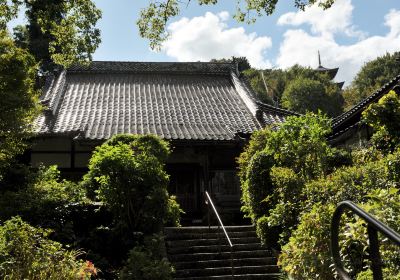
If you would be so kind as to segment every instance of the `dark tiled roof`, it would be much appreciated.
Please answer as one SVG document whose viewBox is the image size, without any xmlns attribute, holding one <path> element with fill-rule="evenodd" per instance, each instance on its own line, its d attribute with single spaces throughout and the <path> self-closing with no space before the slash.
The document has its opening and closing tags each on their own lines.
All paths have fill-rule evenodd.
<svg viewBox="0 0 400 280">
<path fill-rule="evenodd" d="M 326 68 L 320 65 L 319 66 L 319 67 L 314 70 L 322 73 L 327 73 L 330 79 L 333 80 L 337 74 L 337 73 L 339 69 L 340 68 L 331 68 L 333 69 Z"/>
<path fill-rule="evenodd" d="M 398 75 L 382 87 L 366 98 L 361 101 L 351 109 L 345 112 L 332 120 L 332 124 L 333 132 L 329 139 L 333 139 L 339 136 L 355 126 L 360 122 L 362 112 L 371 104 L 378 101 L 382 97 L 386 94 L 398 84 L 400 83 L 400 75 Z"/>
<path fill-rule="evenodd" d="M 48 108 L 37 122 L 39 134 L 64 134 L 89 139 L 107 139 L 117 133 L 148 134 L 156 134 L 166 139 L 199 140 L 234 140 L 237 133 L 249 134 L 261 128 L 261 124 L 255 117 L 259 108 L 253 99 L 250 90 L 236 75 L 232 64 L 207 63 L 144 63 L 122 62 L 94 62 L 88 66 L 74 66 L 60 73 L 48 81 L 41 100 Z M 282 122 L 287 114 L 282 111 L 273 111 L 270 107 L 268 122 Z"/>
<path fill-rule="evenodd" d="M 394 86 L 400 82 L 400 75 L 398 75 L 382 87 L 366 98 L 361 101 L 352 108 L 337 117 L 333 119 L 333 128 L 335 128 L 343 124 L 344 123 L 353 116 L 360 113 L 365 110 L 367 106 L 368 106 L 372 103 L 377 101 L 378 100 L 384 95 L 391 90 Z"/>
</svg>

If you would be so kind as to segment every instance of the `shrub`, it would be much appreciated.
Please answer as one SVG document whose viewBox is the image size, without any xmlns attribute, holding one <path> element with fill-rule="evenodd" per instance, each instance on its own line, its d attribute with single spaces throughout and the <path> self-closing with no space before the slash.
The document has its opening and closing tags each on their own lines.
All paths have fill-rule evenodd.
<svg viewBox="0 0 400 280">
<path fill-rule="evenodd" d="M 242 211 L 246 213 L 246 216 L 251 218 L 253 222 L 254 222 L 268 210 L 267 205 L 264 200 L 267 196 L 272 193 L 272 185 L 270 175 L 270 170 L 274 164 L 273 157 L 265 151 L 257 153 L 253 156 L 249 165 L 247 175 L 246 174 L 247 179 L 242 185 L 242 200 L 243 204 Z"/>
<path fill-rule="evenodd" d="M 265 201 L 270 207 L 267 218 L 270 227 L 279 228 L 279 244 L 283 245 L 287 242 L 292 230 L 298 225 L 298 218 L 302 210 L 301 207 L 301 202 L 303 201 L 302 190 L 304 183 L 301 177 L 290 168 L 276 167 L 271 168 L 271 175 L 274 188 L 273 194 L 267 197 Z M 265 239 L 270 238 L 270 236 L 266 236 Z"/>
<path fill-rule="evenodd" d="M 49 232 L 51 231 L 33 227 L 23 221 L 18 216 L 5 222 L 0 228 L 0 277 L 3 279 L 17 280 L 22 279 L 39 280 L 44 279 L 55 280 L 90 279 L 92 275 L 96 274 L 96 270 L 90 262 L 85 262 L 76 259 L 80 253 L 76 251 L 68 251 L 62 248 L 61 244 L 48 239 Z"/>
<path fill-rule="evenodd" d="M 331 252 L 329 244 L 330 240 L 330 226 L 331 219 L 335 206 L 331 204 L 315 204 L 311 211 L 302 215 L 299 226 L 292 234 L 288 243 L 282 247 L 282 252 L 279 258 L 278 264 L 294 279 L 317 279 L 326 280 L 335 279 L 332 272 L 332 267 Z"/>
<path fill-rule="evenodd" d="M 152 235 L 145 238 L 143 245 L 139 245 L 133 248 L 129 253 L 128 259 L 125 265 L 120 272 L 120 280 L 152 280 L 156 279 L 165 280 L 172 280 L 173 269 L 170 265 L 166 257 L 164 241 L 160 235 Z"/>
<path fill-rule="evenodd" d="M 379 149 L 386 151 L 393 151 L 397 147 L 400 142 L 400 99 L 396 92 L 392 90 L 384 96 L 376 103 L 371 104 L 363 113 L 363 118 L 365 122 L 373 128 L 375 132 L 371 139 L 373 144 Z"/>
<path fill-rule="evenodd" d="M 165 225 L 170 226 L 178 227 L 181 226 L 180 223 L 180 215 L 185 213 L 180 207 L 180 206 L 176 200 L 176 196 L 170 196 L 168 200 L 167 211 L 167 216 L 165 221 L 164 222 Z"/>
<path fill-rule="evenodd" d="M 293 233 L 288 243 L 282 249 L 282 253 L 279 259 L 279 263 L 286 272 L 294 279 L 335 279 L 335 274 L 332 265 L 330 246 L 330 226 L 335 204 L 328 203 L 324 205 L 320 202 L 315 204 L 310 212 L 306 212 L 301 216 L 300 223 Z M 365 268 L 370 266 L 368 249 L 369 247 L 365 222 L 357 217 L 344 215 L 342 220 L 339 243 L 341 250 L 341 256 L 344 264 L 351 277 L 355 278 L 358 274 L 360 279 L 367 277 L 369 273 L 363 272 Z M 400 231 L 400 194 L 398 189 L 393 188 L 371 190 L 367 195 L 362 195 L 360 200 L 365 199 L 365 203 L 361 204 L 363 209 L 396 231 Z M 380 251 L 382 258 L 384 267 L 388 276 L 395 277 L 400 269 L 400 252 L 387 238 L 380 238 Z"/>
<path fill-rule="evenodd" d="M 259 218 L 256 222 L 256 230 L 257 236 L 259 236 L 261 240 L 261 243 L 266 246 L 269 247 L 275 248 L 278 241 L 279 235 L 281 231 L 279 227 L 274 226 L 270 226 L 268 217 L 264 216 Z"/>
<path fill-rule="evenodd" d="M 388 155 L 385 160 L 385 164 L 389 179 L 390 180 L 394 182 L 399 186 L 400 182 L 400 149 L 398 149 L 393 153 Z"/>
<path fill-rule="evenodd" d="M 131 230 L 144 232 L 146 234 L 160 231 L 163 223 L 167 216 L 168 204 L 168 196 L 167 192 L 168 176 L 164 170 L 164 163 L 169 153 L 169 148 L 167 143 L 155 136 L 137 136 L 117 135 L 112 138 L 101 146 L 97 147 L 89 163 L 89 172 L 84 177 L 84 185 L 96 192 L 99 200 L 103 202 L 114 213 L 114 220 L 122 226 L 127 226 Z"/>
<path fill-rule="evenodd" d="M 67 213 L 67 206 L 74 203 L 84 203 L 88 201 L 85 194 L 85 190 L 75 183 L 65 180 L 60 180 L 60 173 L 55 165 L 46 168 L 42 167 L 38 172 L 27 186 L 23 186 L 16 190 L 8 190 L 1 193 L 0 200 L 0 221 L 4 221 L 16 215 L 20 215 L 25 220 L 37 225 L 47 226 L 51 226 L 55 223 L 60 223 Z"/>
</svg>

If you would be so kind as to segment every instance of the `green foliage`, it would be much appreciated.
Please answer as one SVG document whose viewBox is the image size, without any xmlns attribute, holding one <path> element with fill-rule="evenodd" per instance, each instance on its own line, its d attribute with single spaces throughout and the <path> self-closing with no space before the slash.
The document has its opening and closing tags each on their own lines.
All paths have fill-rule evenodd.
<svg viewBox="0 0 400 280">
<path fill-rule="evenodd" d="M 282 252 L 279 258 L 278 265 L 294 279 L 304 280 L 309 279 L 317 279 L 326 280 L 335 279 L 332 272 L 332 265 L 330 245 L 330 225 L 331 219 L 335 206 L 331 204 L 315 204 L 310 212 L 301 216 L 300 223 L 296 229 L 291 235 L 289 243 L 282 247 Z"/>
<path fill-rule="evenodd" d="M 272 193 L 272 187 L 270 175 L 270 170 L 274 163 L 272 155 L 264 151 L 262 151 L 257 153 L 252 157 L 249 165 L 247 169 L 247 173 L 246 180 L 242 185 L 242 197 L 241 199 L 243 204 L 242 209 L 243 212 L 254 221 L 255 221 L 267 211 L 268 207 L 264 199 L 268 195 Z"/>
<path fill-rule="evenodd" d="M 168 198 L 167 211 L 167 216 L 165 221 L 164 222 L 165 225 L 170 226 L 176 227 L 180 227 L 180 220 L 181 214 L 182 214 L 186 213 L 181 209 L 179 204 L 176 200 L 176 196 L 171 196 Z"/>
<path fill-rule="evenodd" d="M 363 120 L 374 129 L 374 134 L 371 139 L 373 144 L 379 149 L 386 151 L 393 151 L 397 147 L 400 142 L 400 99 L 395 91 L 391 91 L 384 96 L 376 103 L 371 104 L 363 113 Z"/>
<path fill-rule="evenodd" d="M 92 55 L 100 43 L 100 32 L 95 26 L 102 14 L 91 0 L 84 0 L 68 1 L 58 0 L 54 1 L 44 0 L 25 1 L 0 1 L 0 21 L 3 25 L 18 15 L 18 10 L 25 8 L 28 24 L 25 28 L 27 32 L 21 32 L 23 27 L 17 28 L 17 33 L 18 42 L 24 42 L 28 47 L 29 51 L 37 60 L 41 62 L 44 70 L 48 70 L 53 62 L 60 65 L 68 66 L 75 62 L 86 62 L 91 59 Z"/>
<path fill-rule="evenodd" d="M 120 272 L 120 280 L 151 280 L 155 279 L 166 280 L 173 280 L 172 276 L 173 270 L 166 257 L 164 241 L 159 235 L 152 235 L 145 238 L 144 245 L 139 245 L 135 247 L 129 252 L 129 256 L 127 262 Z"/>
<path fill-rule="evenodd" d="M 251 69 L 251 66 L 247 58 L 245 57 L 237 57 L 233 56 L 229 59 L 224 58 L 220 59 L 214 59 L 210 60 L 210 62 L 223 63 L 233 63 L 237 64 L 238 69 L 239 73 L 243 73 L 241 72 Z"/>
<path fill-rule="evenodd" d="M 259 236 L 262 244 L 269 248 L 275 248 L 277 243 L 278 243 L 279 236 L 281 231 L 279 227 L 273 226 L 270 225 L 268 217 L 264 216 L 257 219 L 256 224 L 256 230 L 257 236 Z"/>
<path fill-rule="evenodd" d="M 388 177 L 389 179 L 397 184 L 397 187 L 400 183 L 400 149 L 397 149 L 396 151 L 391 154 L 387 155 L 385 159 L 385 166 L 388 173 Z"/>
<path fill-rule="evenodd" d="M 261 70 L 251 69 L 244 71 L 245 76 L 249 82 L 258 99 L 263 102 L 277 106 L 281 106 L 287 109 L 302 113 L 309 111 L 317 113 L 319 109 L 330 116 L 335 116 L 342 112 L 343 99 L 341 95 L 341 91 L 335 83 L 331 81 L 327 74 L 323 74 L 308 67 L 303 67 L 299 65 L 295 65 L 286 70 L 276 69 Z"/>
<path fill-rule="evenodd" d="M 88 201 L 85 194 L 85 190 L 75 183 L 60 179 L 60 173 L 55 165 L 47 168 L 41 168 L 37 174 L 29 174 L 34 177 L 26 186 L 14 187 L 18 189 L 11 189 L 0 192 L 0 221 L 4 221 L 16 215 L 20 215 L 23 219 L 35 224 L 49 226 L 54 226 L 54 223 L 61 223 L 66 215 L 68 205 L 76 203 L 84 203 Z"/>
<path fill-rule="evenodd" d="M 300 223 L 292 232 L 288 243 L 282 247 L 282 253 L 279 262 L 283 269 L 295 279 L 335 279 L 331 265 L 330 244 L 330 230 L 331 217 L 336 204 L 344 200 L 351 200 L 357 203 L 361 203 L 364 209 L 395 230 L 399 232 L 400 222 L 400 202 L 399 189 L 392 187 L 396 185 L 388 179 L 388 173 L 385 169 L 386 159 L 382 159 L 374 162 L 370 162 L 360 166 L 352 166 L 339 169 L 326 178 L 310 182 L 306 184 L 301 195 L 304 201 L 300 208 Z M 368 258 L 368 242 L 365 222 L 358 218 L 345 216 L 340 237 L 341 256 L 348 271 L 354 277 L 370 265 Z M 381 253 L 385 266 L 392 275 L 398 270 L 399 258 L 399 251 L 386 239 L 381 239 Z"/>
<path fill-rule="evenodd" d="M 282 106 L 290 110 L 302 113 L 309 111 L 317 113 L 320 110 L 332 117 L 340 114 L 341 112 L 342 103 L 340 89 L 332 82 L 327 79 L 324 83 L 318 80 L 300 77 L 302 78 L 296 78 L 290 81 L 286 87 L 282 95 Z"/>
<path fill-rule="evenodd" d="M 281 97 L 286 85 L 287 79 L 287 72 L 283 70 L 277 69 L 258 70 L 256 69 L 249 69 L 243 72 L 243 73 L 249 82 L 251 87 L 256 94 L 256 96 L 260 101 L 268 104 L 275 105 L 280 104 Z"/>
<path fill-rule="evenodd" d="M 77 259 L 80 253 L 77 251 L 68 251 L 62 248 L 61 244 L 47 239 L 51 231 L 33 227 L 23 221 L 18 216 L 5 222 L 0 228 L 0 277 L 3 279 L 17 280 L 24 279 L 39 280 L 43 279 L 56 280 L 60 279 L 64 280 L 71 279 L 91 279 L 91 275 L 96 273 L 94 266 L 89 272 L 87 263 Z"/>
<path fill-rule="evenodd" d="M 329 168 L 327 160 L 332 151 L 326 140 L 326 136 L 331 132 L 330 119 L 321 114 L 314 114 L 310 113 L 303 116 L 297 117 L 287 117 L 285 122 L 279 125 L 279 128 L 271 132 L 267 140 L 266 149 L 273 155 L 277 165 L 280 166 L 292 168 L 295 172 L 300 174 L 304 178 L 314 178 L 324 175 Z"/>
<path fill-rule="evenodd" d="M 332 159 L 335 150 L 330 147 L 325 138 L 330 132 L 330 121 L 323 115 L 306 114 L 300 117 L 288 117 L 285 122 L 274 128 L 268 128 L 254 134 L 249 144 L 239 158 L 239 163 L 242 192 L 242 211 L 256 223 L 258 218 L 266 216 L 271 227 L 279 227 L 282 233 L 282 238 L 286 240 L 290 234 L 291 228 L 297 224 L 296 215 L 301 197 L 296 194 L 301 194 L 301 188 L 305 181 L 321 177 L 332 169 Z"/>
<path fill-rule="evenodd" d="M 140 17 L 137 23 L 139 30 L 140 36 L 149 40 L 151 49 L 160 49 L 162 42 L 168 38 L 166 27 L 168 20 L 180 14 L 182 5 L 188 6 L 184 3 L 177 0 L 165 0 L 161 1 L 151 0 L 147 7 L 141 10 Z M 236 13 L 234 17 L 237 21 L 242 22 L 252 23 L 256 21 L 256 18 L 265 15 L 271 15 L 274 11 L 278 0 L 266 0 L 262 1 L 256 0 L 237 0 Z M 320 1 L 314 0 L 294 0 L 294 6 L 303 10 L 306 6 L 310 6 L 315 4 L 324 9 L 331 7 L 335 0 L 324 0 Z M 197 0 L 198 5 L 215 5 L 219 0 Z"/>
<path fill-rule="evenodd" d="M 366 63 L 357 74 L 350 86 L 350 87 L 346 89 L 343 95 L 345 99 L 345 108 L 348 109 L 355 105 L 360 101 L 368 96 L 398 75 L 398 63 L 396 62 L 396 58 L 400 53 L 400 52 L 396 52 L 392 54 L 387 53 L 384 55 Z"/>
<path fill-rule="evenodd" d="M 36 75 L 36 65 L 33 57 L 26 51 L 16 47 L 6 31 L 0 29 L 0 100 L 1 98 L 0 108 L 0 180 L 2 175 L 1 169 L 5 168 L 13 157 L 18 154 L 22 153 L 26 145 L 26 140 L 31 134 L 31 125 L 39 111 L 38 102 L 38 92 L 34 90 L 34 83 Z"/>
<path fill-rule="evenodd" d="M 168 176 L 164 170 L 164 163 L 169 153 L 169 148 L 167 143 L 155 136 L 147 135 L 149 136 L 115 136 L 101 146 L 97 147 L 89 163 L 89 171 L 84 178 L 84 185 L 97 193 L 97 197 L 114 213 L 114 219 L 124 225 L 134 230 L 149 233 L 160 231 L 163 222 L 166 218 L 168 206 L 168 196 L 167 192 Z"/>
</svg>

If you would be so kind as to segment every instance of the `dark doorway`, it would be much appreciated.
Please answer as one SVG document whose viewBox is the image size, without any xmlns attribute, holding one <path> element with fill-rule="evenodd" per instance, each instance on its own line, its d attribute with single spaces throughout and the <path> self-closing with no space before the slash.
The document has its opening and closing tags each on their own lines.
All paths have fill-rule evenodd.
<svg viewBox="0 0 400 280">
<path fill-rule="evenodd" d="M 184 218 L 190 219 L 194 219 L 200 217 L 201 213 L 200 181 L 200 173 L 201 169 L 198 164 L 169 164 L 167 167 L 167 171 L 170 176 L 169 193 L 176 196 L 177 200 L 181 207 L 185 212 Z"/>
</svg>

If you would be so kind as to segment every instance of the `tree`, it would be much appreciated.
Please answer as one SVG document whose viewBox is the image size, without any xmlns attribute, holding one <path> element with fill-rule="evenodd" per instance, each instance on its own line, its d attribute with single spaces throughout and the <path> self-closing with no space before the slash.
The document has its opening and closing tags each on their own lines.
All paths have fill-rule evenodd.
<svg viewBox="0 0 400 280">
<path fill-rule="evenodd" d="M 374 129 L 374 133 L 371 139 L 373 143 L 378 148 L 385 151 L 394 151 L 400 142 L 400 98 L 393 89 L 388 94 L 384 96 L 376 103 L 371 104 L 362 114 L 363 120 Z M 400 89 L 397 85 L 396 89 L 400 94 Z"/>
<path fill-rule="evenodd" d="M 246 77 L 250 84 L 258 99 L 262 102 L 276 106 L 280 106 L 281 97 L 286 85 L 286 71 L 279 69 L 267 69 L 263 70 L 253 69 L 248 69 L 243 72 L 244 76 Z"/>
<path fill-rule="evenodd" d="M 150 41 L 150 47 L 153 49 L 158 49 L 161 47 L 161 43 L 168 38 L 168 34 L 166 31 L 166 25 L 169 19 L 176 16 L 180 13 L 182 5 L 186 6 L 191 2 L 189 0 L 185 3 L 178 0 L 151 0 L 148 6 L 141 11 L 139 20 L 137 22 L 140 35 Z M 256 0 L 237 0 L 237 6 L 236 13 L 233 18 L 240 22 L 252 23 L 256 21 L 256 18 L 265 15 L 271 15 L 274 11 L 278 0 L 266 0 L 262 1 Z M 332 6 L 335 0 L 294 0 L 294 6 L 304 11 L 304 8 L 316 4 L 322 8 L 326 9 Z M 219 0 L 197 0 L 198 5 L 215 5 Z"/>
<path fill-rule="evenodd" d="M 317 113 L 320 110 L 332 117 L 339 115 L 342 110 L 342 99 L 340 89 L 335 84 L 328 80 L 324 82 L 307 78 L 296 78 L 288 83 L 282 96 L 282 107 L 301 113 L 309 111 Z"/>
<path fill-rule="evenodd" d="M 30 136 L 31 126 L 34 119 L 39 111 L 38 100 L 38 93 L 34 88 L 35 78 L 37 66 L 33 57 L 25 50 L 16 47 L 12 40 L 5 30 L 0 31 L 0 126 L 0 180 L 1 178 L 1 169 L 8 165 L 12 158 L 23 151 L 25 147 L 25 140 Z"/>
<path fill-rule="evenodd" d="M 60 279 L 64 280 L 87 279 L 91 279 L 91 276 L 97 274 L 96 270 L 91 262 L 87 261 L 78 260 L 79 251 L 69 251 L 63 248 L 61 243 L 50 240 L 49 237 L 51 230 L 36 228 L 23 221 L 18 216 L 4 222 L 0 227 L 0 278 L 13 280 L 24 279 L 47 279 L 51 280 Z"/>
<path fill-rule="evenodd" d="M 232 58 L 228 59 L 224 58 L 220 59 L 213 59 L 209 62 L 229 63 L 237 63 L 238 67 L 238 70 L 240 73 L 246 70 L 251 69 L 251 66 L 247 58 L 245 57 L 238 57 L 232 56 Z"/>
<path fill-rule="evenodd" d="M 18 27 L 15 31 L 15 36 L 16 44 L 20 47 L 26 47 L 29 51 L 41 65 L 43 70 L 51 70 L 55 63 L 64 66 L 68 66 L 75 62 L 86 62 L 91 60 L 92 55 L 100 43 L 100 31 L 95 27 L 96 23 L 101 16 L 101 12 L 96 7 L 94 3 L 90 0 L 76 0 L 72 1 L 60 0 L 14 0 L 12 1 L 0 1 L 0 27 L 6 28 L 6 23 L 12 19 L 17 17 L 18 11 L 23 7 L 26 11 L 26 16 L 29 23 L 24 27 Z"/>
<path fill-rule="evenodd" d="M 131 230 L 143 232 L 147 234 L 157 232 L 161 229 L 168 215 L 168 198 L 167 187 L 169 178 L 164 169 L 165 160 L 169 154 L 169 147 L 167 143 L 155 136 L 116 135 L 102 145 L 97 147 L 89 163 L 89 171 L 84 177 L 84 185 L 90 189 L 95 191 L 99 200 L 103 202 L 113 212 L 115 224 Z"/>
<path fill-rule="evenodd" d="M 304 67 L 299 65 L 295 65 L 286 70 L 276 69 L 259 70 L 251 69 L 244 71 L 244 75 L 248 80 L 258 99 L 263 102 L 298 112 L 303 113 L 310 111 L 315 113 L 319 110 L 331 116 L 335 116 L 342 112 L 342 108 L 343 100 L 340 89 L 326 74 L 322 74 L 308 67 Z"/>
<path fill-rule="evenodd" d="M 88 61 L 100 42 L 99 30 L 94 27 L 101 14 L 91 0 L 75 0 L 71 1 L 61 0 L 54 1 L 46 0 L 14 0 L 10 1 L 0 0 L 0 96 L 2 101 L 0 105 L 0 170 L 12 158 L 23 151 L 26 146 L 26 140 L 31 134 L 33 121 L 39 112 L 38 99 L 37 73 L 50 70 L 56 63 L 66 67 L 74 62 L 81 62 Z M 26 9 L 28 21 L 28 26 L 20 26 L 15 29 L 14 41 L 7 32 L 7 23 L 18 16 L 18 11 L 22 8 Z"/>
<path fill-rule="evenodd" d="M 395 60 L 400 56 L 400 52 L 396 52 L 392 54 L 388 53 L 364 64 L 349 87 L 345 90 L 343 94 L 345 101 L 345 108 L 348 109 L 355 105 L 360 101 L 368 96 L 388 82 L 392 79 L 399 74 L 399 62 Z"/>
</svg>

